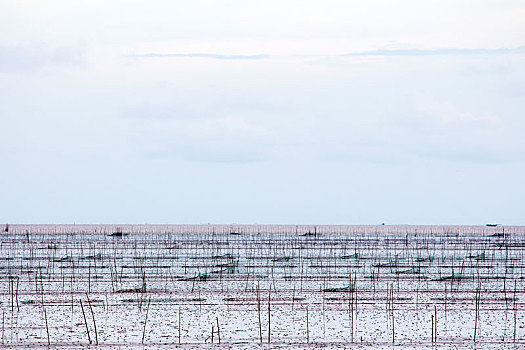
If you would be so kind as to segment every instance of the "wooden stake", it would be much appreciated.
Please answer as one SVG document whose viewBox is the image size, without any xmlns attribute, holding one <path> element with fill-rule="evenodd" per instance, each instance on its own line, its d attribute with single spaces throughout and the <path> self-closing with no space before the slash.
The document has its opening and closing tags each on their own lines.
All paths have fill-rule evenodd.
<svg viewBox="0 0 525 350">
<path fill-rule="evenodd" d="M 218 340 L 219 344 L 221 343 L 220 332 L 219 322 L 218 317 L 216 317 L 217 329 Z"/>
<path fill-rule="evenodd" d="M 50 338 L 48 324 L 47 315 L 45 307 L 43 305 L 44 319 L 45 317 L 46 330 L 47 334 L 48 346 L 50 346 Z"/>
<path fill-rule="evenodd" d="M 391 291 L 391 310 L 392 328 L 392 343 L 395 343 L 395 326 L 394 307 L 394 301 L 393 288 L 393 284 L 392 284 L 390 289 Z"/>
<path fill-rule="evenodd" d="M 148 301 L 148 303 L 145 318 L 143 330 L 143 334 L 142 338 L 141 343 L 144 344 L 144 341 L 146 328 L 148 317 L 149 309 L 151 300 L 151 296 Z"/>
<path fill-rule="evenodd" d="M 17 278 L 16 291 L 16 299 L 17 309 L 18 313 L 20 311 L 18 295 L 19 295 L 19 278 Z"/>
<path fill-rule="evenodd" d="M 88 326 L 86 317 L 82 301 L 83 300 L 79 299 L 80 301 L 82 311 L 85 324 L 88 338 L 89 344 L 93 344 L 92 343 L 90 336 L 90 332 Z"/>
<path fill-rule="evenodd" d="M 307 343 L 309 343 L 309 320 L 308 305 L 306 307 L 306 323 Z"/>
<path fill-rule="evenodd" d="M 178 336 L 179 346 L 181 343 L 181 310 L 179 305 L 178 320 Z"/>
<path fill-rule="evenodd" d="M 478 299 L 479 289 L 476 290 L 475 301 L 475 321 L 474 334 L 473 341 L 476 342 L 476 338 L 478 319 L 478 306 L 479 308 Z"/>
<path fill-rule="evenodd" d="M 517 284 L 516 286 L 516 281 L 515 279 L 513 302 L 514 300 L 514 329 L 513 338 L 513 342 L 516 342 L 517 322 L 517 311 L 516 292 Z"/>
<path fill-rule="evenodd" d="M 434 315 L 431 315 L 431 342 L 434 343 Z"/>
<path fill-rule="evenodd" d="M 94 326 L 95 336 L 96 341 L 96 345 L 98 345 L 98 337 L 97 330 L 94 313 L 93 310 L 88 294 L 86 292 L 86 296 L 87 298 L 88 304 L 90 308 L 91 313 Z"/>
<path fill-rule="evenodd" d="M 434 342 L 437 342 L 437 306 L 435 306 L 434 321 Z"/>
<path fill-rule="evenodd" d="M 270 343 L 271 327 L 271 301 L 270 296 L 271 292 L 269 289 L 268 294 L 268 332 L 267 339 L 268 343 Z"/>
<path fill-rule="evenodd" d="M 259 284 L 258 282 L 257 291 L 257 297 L 258 313 L 259 331 L 260 344 L 261 342 L 262 344 L 262 332 L 261 313 L 261 306 L 260 293 Z"/>
</svg>

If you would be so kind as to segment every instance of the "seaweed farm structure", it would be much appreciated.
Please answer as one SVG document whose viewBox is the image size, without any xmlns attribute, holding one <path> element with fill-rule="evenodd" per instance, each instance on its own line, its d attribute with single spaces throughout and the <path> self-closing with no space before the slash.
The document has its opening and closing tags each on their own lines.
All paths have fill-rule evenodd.
<svg viewBox="0 0 525 350">
<path fill-rule="evenodd" d="M 90 345 L 105 349 L 124 348 L 162 348 L 309 349 L 342 349 L 355 347 L 361 349 L 525 349 L 525 227 L 494 225 L 466 226 L 388 226 L 198 225 L 10 225 L 0 235 L 0 310 L 2 318 L 0 348 L 76 348 Z"/>
</svg>

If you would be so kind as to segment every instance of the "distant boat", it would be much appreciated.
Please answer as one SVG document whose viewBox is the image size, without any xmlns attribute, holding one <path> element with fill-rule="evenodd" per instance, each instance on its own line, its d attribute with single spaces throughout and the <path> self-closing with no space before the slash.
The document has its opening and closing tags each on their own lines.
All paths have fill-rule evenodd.
<svg viewBox="0 0 525 350">
<path fill-rule="evenodd" d="M 118 229 L 114 232 L 108 235 L 114 237 L 119 237 L 126 236 L 129 234 L 127 233 L 123 233 L 121 229 L 122 228 L 116 228 Z"/>
<path fill-rule="evenodd" d="M 492 223 L 487 223 L 486 226 L 490 227 L 494 227 L 498 226 L 498 224 Z"/>
<path fill-rule="evenodd" d="M 4 230 L 4 232 L 7 232 L 5 233 L 9 232 L 9 224 L 6 224 Z"/>
<path fill-rule="evenodd" d="M 301 235 L 302 236 L 312 236 L 317 237 L 317 228 L 315 225 L 314 230 L 313 234 L 309 229 L 309 231 Z"/>
</svg>

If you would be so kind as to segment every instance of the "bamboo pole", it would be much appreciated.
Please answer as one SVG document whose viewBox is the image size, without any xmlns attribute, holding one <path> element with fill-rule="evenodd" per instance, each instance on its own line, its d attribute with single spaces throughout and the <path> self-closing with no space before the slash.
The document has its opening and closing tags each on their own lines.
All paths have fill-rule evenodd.
<svg viewBox="0 0 525 350">
<path fill-rule="evenodd" d="M 307 339 L 307 343 L 309 343 L 309 319 L 308 304 L 306 307 L 306 329 Z"/>
<path fill-rule="evenodd" d="M 271 301 L 270 297 L 271 291 L 270 289 L 268 292 L 268 329 L 267 342 L 270 343 L 271 341 L 270 337 L 271 335 Z"/>
<path fill-rule="evenodd" d="M 479 303 L 478 304 L 479 294 L 479 289 L 476 290 L 475 299 L 475 317 L 474 334 L 473 341 L 476 342 L 476 340 L 478 321 Z"/>
<path fill-rule="evenodd" d="M 258 282 L 257 289 L 257 298 L 258 314 L 259 332 L 259 338 L 261 344 L 263 342 L 262 337 L 262 331 L 261 312 L 261 306 L 260 293 L 259 284 Z"/>
<path fill-rule="evenodd" d="M 216 317 L 217 331 L 219 345 L 221 343 L 220 330 L 218 317 Z"/>
<path fill-rule="evenodd" d="M 179 305 L 178 320 L 178 338 L 179 346 L 181 343 L 181 310 Z"/>
<path fill-rule="evenodd" d="M 143 333 L 141 343 L 144 344 L 145 334 L 147 322 L 148 318 L 149 310 L 151 300 L 151 296 L 148 300 L 148 303 L 145 318 L 143 330 Z"/>
<path fill-rule="evenodd" d="M 394 306 L 394 301 L 393 288 L 393 284 L 391 284 L 391 289 L 390 287 L 391 295 L 391 312 L 392 330 L 392 343 L 395 343 L 395 325 Z"/>
<path fill-rule="evenodd" d="M 437 343 L 437 326 L 438 322 L 437 317 L 437 307 L 435 304 L 434 311 L 434 342 Z"/>
<path fill-rule="evenodd" d="M 434 315 L 431 315 L 431 343 L 434 343 Z"/>
<path fill-rule="evenodd" d="M 514 325 L 513 340 L 514 344 L 516 342 L 517 324 L 517 303 L 516 296 L 517 282 L 518 281 L 514 280 L 514 291 L 513 295 L 514 307 Z"/>
<path fill-rule="evenodd" d="M 48 346 L 50 346 L 50 337 L 48 323 L 47 317 L 47 313 L 45 308 L 43 304 L 42 308 L 43 307 L 44 316 L 45 320 L 46 330 L 47 334 Z"/>
<path fill-rule="evenodd" d="M 90 332 L 89 330 L 87 321 L 84 309 L 83 304 L 81 299 L 78 300 L 80 300 L 81 308 L 85 324 L 86 328 L 86 330 L 88 338 L 89 344 L 92 344 L 92 341 L 90 336 Z"/>
<path fill-rule="evenodd" d="M 94 328 L 95 333 L 96 345 L 98 345 L 98 335 L 95 318 L 93 310 L 88 294 L 86 292 L 86 295 L 89 307 L 91 312 Z"/>
</svg>

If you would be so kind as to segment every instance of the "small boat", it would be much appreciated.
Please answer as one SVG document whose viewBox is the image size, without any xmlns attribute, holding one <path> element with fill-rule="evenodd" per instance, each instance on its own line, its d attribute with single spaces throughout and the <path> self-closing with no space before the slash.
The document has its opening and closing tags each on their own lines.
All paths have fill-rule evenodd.
<svg viewBox="0 0 525 350">
<path fill-rule="evenodd" d="M 120 228 L 116 228 L 118 229 L 114 232 L 108 235 L 108 236 L 117 237 L 121 237 L 129 235 L 128 233 L 123 233 L 121 229 Z"/>
</svg>

